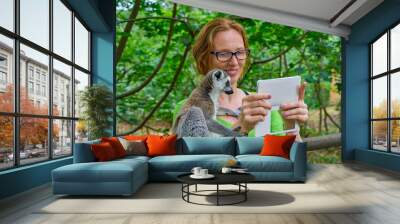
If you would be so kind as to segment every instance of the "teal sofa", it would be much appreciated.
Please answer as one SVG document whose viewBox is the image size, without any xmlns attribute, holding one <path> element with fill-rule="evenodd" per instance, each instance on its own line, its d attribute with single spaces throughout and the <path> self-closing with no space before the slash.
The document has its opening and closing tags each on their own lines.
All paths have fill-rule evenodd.
<svg viewBox="0 0 400 224">
<path fill-rule="evenodd" d="M 257 182 L 305 182 L 307 164 L 305 143 L 295 142 L 292 146 L 289 159 L 273 156 L 258 156 L 263 145 L 263 137 L 220 137 L 216 138 L 187 137 L 177 140 L 177 155 L 152 157 L 140 156 L 128 156 L 121 159 L 104 162 L 96 162 L 89 145 L 100 142 L 96 141 L 75 144 L 75 149 L 73 159 L 75 163 L 52 170 L 52 185 L 54 194 L 81 195 L 132 195 L 142 186 L 149 181 L 153 182 L 176 181 L 176 177 L 181 174 L 190 172 L 193 167 L 199 166 L 208 169 L 212 172 L 219 172 L 228 160 L 235 159 L 242 168 L 247 168 L 250 173 L 254 175 Z"/>
</svg>

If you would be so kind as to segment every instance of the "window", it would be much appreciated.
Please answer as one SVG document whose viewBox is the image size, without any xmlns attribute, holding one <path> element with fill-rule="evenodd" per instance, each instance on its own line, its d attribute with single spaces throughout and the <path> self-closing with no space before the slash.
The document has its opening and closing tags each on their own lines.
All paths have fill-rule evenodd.
<svg viewBox="0 0 400 224">
<path fill-rule="evenodd" d="M 371 98 L 371 149 L 395 153 L 400 153 L 400 92 L 398 86 L 400 86 L 400 23 L 398 25 L 388 30 L 382 35 L 370 44 L 371 62 L 371 69 L 370 82 L 371 88 L 370 92 Z"/>
<path fill-rule="evenodd" d="M 0 15 L 0 26 L 9 30 L 12 31 L 14 30 L 14 26 L 13 19 L 14 15 L 13 4 L 14 0 L 1 0 Z"/>
<path fill-rule="evenodd" d="M 39 97 L 40 93 L 40 84 L 36 84 L 36 95 L 38 95 Z"/>
<path fill-rule="evenodd" d="M 75 46 L 75 60 L 77 64 L 86 69 L 89 69 L 89 33 L 80 21 L 76 18 L 75 19 L 75 41 L 76 39 Z"/>
<path fill-rule="evenodd" d="M 49 38 L 48 40 L 49 34 L 49 13 L 43 13 L 45 12 L 49 12 L 49 0 L 34 0 L 36 1 L 28 0 L 20 0 L 20 34 L 24 37 L 41 46 L 47 49 L 49 48 Z"/>
<path fill-rule="evenodd" d="M 53 60 L 54 68 L 54 76 L 53 91 L 58 94 L 56 94 L 53 98 L 53 103 L 60 103 L 60 101 L 64 104 L 65 99 L 64 99 L 65 94 L 66 95 L 72 95 L 72 90 L 70 89 L 66 89 L 65 86 L 69 84 L 70 86 L 72 83 L 72 67 L 65 64 L 55 59 Z M 65 112 L 65 115 L 69 117 L 71 116 L 72 118 L 72 108 L 67 108 Z M 71 102 L 67 102 L 68 104 L 72 104 L 72 98 L 65 100 L 70 101 L 71 101 Z M 60 113 L 59 108 L 57 111 L 53 111 L 53 113 Z M 57 98 L 60 97 L 60 99 Z"/>
<path fill-rule="evenodd" d="M 2 54 L 0 54 L 0 67 L 6 68 L 7 66 L 7 56 Z"/>
<path fill-rule="evenodd" d="M 29 81 L 28 84 L 28 92 L 29 94 L 33 94 L 34 92 L 34 85 L 32 81 Z"/>
<path fill-rule="evenodd" d="M 5 91 L 5 88 L 7 84 L 7 56 L 3 54 L 0 54 L 0 85 L 1 85 L 0 87 L 2 91 Z"/>
<path fill-rule="evenodd" d="M 54 29 L 53 33 L 54 39 L 53 37 L 54 43 L 54 52 L 67 59 L 71 61 L 71 53 L 72 43 L 71 41 L 72 37 L 71 32 L 72 34 L 72 25 L 71 21 L 72 17 L 72 13 L 63 3 L 58 0 L 53 1 L 53 11 L 54 19 L 53 17 Z"/>
<path fill-rule="evenodd" d="M 36 80 L 39 81 L 40 81 L 40 70 L 38 69 L 36 69 Z"/>
<path fill-rule="evenodd" d="M 1 71 L 0 72 L 0 84 L 5 85 L 7 84 L 7 74 L 5 72 Z"/>
<path fill-rule="evenodd" d="M 7 154 L 0 161 L 0 170 L 8 169 L 61 157 L 72 155 L 74 141 L 87 139 L 85 126 L 76 126 L 81 123 L 73 106 L 79 98 L 78 94 L 80 90 L 74 87 L 85 85 L 90 85 L 90 51 L 91 47 L 90 38 L 91 33 L 84 22 L 80 20 L 66 1 L 60 0 L 0 0 L 0 26 L 5 29 L 0 29 L 0 83 L 7 82 L 7 91 L 0 91 L 0 123 L 3 130 L 0 134 L 0 151 Z M 15 89 L 14 76 L 18 79 L 19 86 Z M 14 125 L 20 131 L 13 133 Z M 15 90 L 19 90 L 19 94 L 16 94 Z M 19 57 L 18 61 L 12 60 Z M 20 22 L 14 24 L 14 20 Z M 13 96 L 19 96 L 16 100 Z M 13 110 L 18 107 L 18 111 Z"/>
<path fill-rule="evenodd" d="M 46 97 L 46 86 L 42 85 L 42 96 Z"/>
<path fill-rule="evenodd" d="M 29 79 L 32 80 L 34 79 L 34 70 L 32 66 L 29 66 L 29 72 L 28 70 Z"/>
<path fill-rule="evenodd" d="M 44 83 L 46 82 L 46 74 L 44 73 L 42 73 L 41 77 L 43 78 L 41 79 L 43 84 Z"/>
<path fill-rule="evenodd" d="M 13 39 L 9 38 L 4 35 L 0 33 L 0 72 L 1 76 L 0 81 L 1 79 L 0 90 L 0 125 L 4 120 L 4 122 L 8 121 L 8 117 L 1 116 L 1 112 L 10 113 L 14 112 L 14 85 L 12 77 L 13 77 L 13 67 L 11 63 L 14 55 L 14 46 Z M 4 148 L 8 150 L 13 151 L 10 147 L 14 147 L 12 143 L 7 141 L 13 141 L 13 139 L 7 139 L 5 143 L 0 141 L 0 149 Z M 3 11 L 3 7 L 0 10 L 0 22 L 2 18 L 3 18 L 1 14 Z M 13 129 L 13 125 L 10 125 L 7 130 Z M 1 168 L 1 160 L 0 162 L 0 170 Z M 0 140 L 2 137 L 0 135 Z M 1 27 L 1 21 L 0 24 Z"/>
</svg>

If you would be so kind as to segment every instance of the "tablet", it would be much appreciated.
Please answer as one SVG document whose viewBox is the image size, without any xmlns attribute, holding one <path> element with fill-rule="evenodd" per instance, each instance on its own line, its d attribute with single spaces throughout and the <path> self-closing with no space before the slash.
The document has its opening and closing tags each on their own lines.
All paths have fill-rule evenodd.
<svg viewBox="0 0 400 224">
<path fill-rule="evenodd" d="M 267 93 L 271 95 L 271 99 L 267 100 L 272 106 L 264 121 L 257 123 L 255 127 L 255 136 L 263 136 L 267 134 L 277 135 L 278 134 L 284 134 L 288 132 L 299 131 L 299 124 L 295 121 L 289 120 L 285 120 L 281 115 L 279 107 L 282 103 L 297 102 L 298 100 L 298 89 L 300 85 L 301 80 L 301 76 L 292 76 L 294 77 L 276 78 L 278 79 L 258 80 L 257 83 L 257 93 Z"/>
</svg>

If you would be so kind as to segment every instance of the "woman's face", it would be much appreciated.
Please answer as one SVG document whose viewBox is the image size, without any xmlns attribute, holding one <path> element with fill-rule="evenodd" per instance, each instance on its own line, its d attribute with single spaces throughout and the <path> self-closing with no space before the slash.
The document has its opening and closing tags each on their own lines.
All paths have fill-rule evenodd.
<svg viewBox="0 0 400 224">
<path fill-rule="evenodd" d="M 243 38 L 239 32 L 233 29 L 225 31 L 221 31 L 216 34 L 213 41 L 214 48 L 213 51 L 216 52 L 235 52 L 239 50 L 244 50 L 245 48 Z M 211 68 L 218 68 L 226 71 L 231 79 L 231 85 L 236 86 L 239 79 L 243 71 L 246 60 L 239 60 L 233 55 L 231 59 L 225 62 L 222 62 L 217 59 L 216 55 L 211 55 Z"/>
</svg>

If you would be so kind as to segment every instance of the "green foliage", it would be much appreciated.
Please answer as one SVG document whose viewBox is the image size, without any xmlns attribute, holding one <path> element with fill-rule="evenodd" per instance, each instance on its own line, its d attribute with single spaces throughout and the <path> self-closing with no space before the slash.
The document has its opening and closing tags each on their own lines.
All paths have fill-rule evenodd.
<svg viewBox="0 0 400 224">
<path fill-rule="evenodd" d="M 82 113 L 82 117 L 86 122 L 88 128 L 89 134 L 89 139 L 95 139 L 109 135 L 106 130 L 110 128 L 112 124 L 112 115 L 113 99 L 111 91 L 105 86 L 96 84 L 90 87 L 86 87 L 80 94 L 80 106 L 83 110 Z"/>
<path fill-rule="evenodd" d="M 307 159 L 308 163 L 314 164 L 321 163 L 327 163 L 334 164 L 341 163 L 341 148 L 336 148 L 332 147 L 324 150 L 320 150 L 307 152 Z"/>
<path fill-rule="evenodd" d="M 240 82 L 240 87 L 248 91 L 256 91 L 256 80 L 300 75 L 308 84 L 306 91 L 305 101 L 308 105 L 310 110 L 317 110 L 322 107 L 333 106 L 329 104 L 331 91 L 340 93 L 340 37 L 314 32 L 307 32 L 301 29 L 209 11 L 178 4 L 177 13 L 177 18 L 187 22 L 187 26 L 182 22 L 176 21 L 171 43 L 164 63 L 158 73 L 145 88 L 133 95 L 117 100 L 117 113 L 120 121 L 125 120 L 134 126 L 139 124 L 153 108 L 168 88 L 182 56 L 186 44 L 193 44 L 194 40 L 187 27 L 196 32 L 209 21 L 218 17 L 226 17 L 238 21 L 246 30 L 249 40 L 252 62 L 263 60 L 276 56 L 285 49 L 289 49 L 285 54 L 270 62 L 253 65 Z M 117 95 L 121 94 L 138 86 L 148 78 L 160 60 L 165 45 L 171 20 L 165 19 L 150 18 L 136 21 L 130 33 L 123 33 L 126 22 L 117 23 L 117 45 L 122 36 L 129 35 L 129 40 L 121 58 L 117 65 Z M 152 128 L 166 130 L 172 123 L 172 112 L 178 102 L 188 97 L 201 76 L 197 74 L 194 59 L 190 56 L 185 62 L 183 69 L 173 90 L 165 101 L 147 123 Z M 158 1 L 142 0 L 138 18 L 155 17 L 171 17 L 173 5 L 171 1 Z M 124 0 L 117 0 L 117 20 L 122 21 L 128 19 L 132 9 L 134 1 Z M 312 130 L 308 132 L 311 136 L 321 134 Z M 332 88 L 332 83 L 336 84 L 336 88 Z M 299 38 L 305 34 L 304 39 Z M 337 109 L 340 112 L 340 104 Z M 145 131 L 141 130 L 137 133 Z"/>
</svg>

